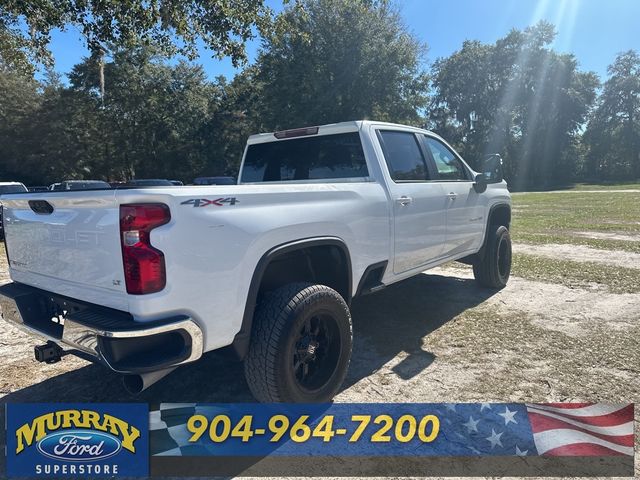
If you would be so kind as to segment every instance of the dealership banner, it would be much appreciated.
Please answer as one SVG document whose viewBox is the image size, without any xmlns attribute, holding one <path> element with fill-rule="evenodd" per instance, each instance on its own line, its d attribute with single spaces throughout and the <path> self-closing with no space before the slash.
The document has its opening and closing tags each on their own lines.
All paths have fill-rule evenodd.
<svg viewBox="0 0 640 480">
<path fill-rule="evenodd" d="M 34 403 L 30 404 L 8 404 L 6 410 L 7 435 L 6 440 L 7 464 L 7 477 L 89 477 L 148 476 L 148 406 L 144 404 L 78 404 Z"/>
<path fill-rule="evenodd" d="M 166 403 L 157 405 L 135 404 L 12 404 L 7 406 L 7 475 L 21 477 L 64 476 L 207 476 L 220 475 L 273 476 L 288 475 L 317 476 L 438 475 L 446 476 L 513 475 L 631 476 L 634 472 L 634 404 L 526 404 L 508 403 L 446 404 L 422 403 L 246 404 Z"/>
</svg>

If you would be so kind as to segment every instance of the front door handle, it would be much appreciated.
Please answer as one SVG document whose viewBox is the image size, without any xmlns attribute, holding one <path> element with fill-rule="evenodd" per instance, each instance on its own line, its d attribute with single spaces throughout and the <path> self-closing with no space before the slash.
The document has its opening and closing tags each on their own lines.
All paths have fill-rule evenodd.
<svg viewBox="0 0 640 480">
<path fill-rule="evenodd" d="M 451 192 L 446 195 L 448 199 L 454 200 L 456 199 L 458 195 L 454 192 Z"/>
<path fill-rule="evenodd" d="M 401 206 L 405 206 L 409 205 L 412 201 L 413 199 L 410 197 L 406 196 L 402 196 L 402 197 L 396 199 L 396 200 Z"/>
</svg>

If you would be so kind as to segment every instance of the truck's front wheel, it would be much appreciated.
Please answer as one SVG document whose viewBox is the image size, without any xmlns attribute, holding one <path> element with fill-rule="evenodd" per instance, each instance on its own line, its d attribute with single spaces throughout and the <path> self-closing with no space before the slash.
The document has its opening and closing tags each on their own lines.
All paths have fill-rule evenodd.
<svg viewBox="0 0 640 480">
<path fill-rule="evenodd" d="M 245 362 L 245 375 L 252 393 L 260 402 L 325 402 L 331 400 L 338 391 L 346 375 L 351 355 L 352 341 L 352 327 L 349 309 L 342 296 L 328 286 L 296 283 L 287 285 L 267 294 L 257 309 L 253 325 L 249 350 Z"/>
<path fill-rule="evenodd" d="M 487 241 L 486 250 L 482 259 L 473 264 L 474 277 L 481 286 L 496 289 L 501 289 L 505 287 L 510 275 L 512 255 L 511 239 L 507 227 L 498 225 L 490 225 L 487 234 Z"/>
</svg>

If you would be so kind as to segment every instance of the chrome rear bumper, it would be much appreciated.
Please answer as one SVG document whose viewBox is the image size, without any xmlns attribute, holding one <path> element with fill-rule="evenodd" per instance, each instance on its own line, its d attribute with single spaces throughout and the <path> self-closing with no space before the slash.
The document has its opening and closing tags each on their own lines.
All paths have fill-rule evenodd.
<svg viewBox="0 0 640 480">
<path fill-rule="evenodd" d="M 150 322 L 137 322 L 127 313 L 55 295 L 45 291 L 17 283 L 11 283 L 0 287 L 0 306 L 4 320 L 33 335 L 69 347 L 82 356 L 99 362 L 120 373 L 142 373 L 173 367 L 199 359 L 203 352 L 203 335 L 199 326 L 188 316 L 177 316 Z"/>
</svg>

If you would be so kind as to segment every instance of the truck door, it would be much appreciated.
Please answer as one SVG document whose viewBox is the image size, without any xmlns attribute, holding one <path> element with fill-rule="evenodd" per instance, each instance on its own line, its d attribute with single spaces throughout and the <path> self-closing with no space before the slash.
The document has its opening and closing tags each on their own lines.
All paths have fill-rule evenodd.
<svg viewBox="0 0 640 480">
<path fill-rule="evenodd" d="M 394 255 L 393 272 L 397 274 L 417 268 L 441 257 L 444 247 L 446 228 L 446 212 L 447 200 L 441 183 L 430 181 L 431 174 L 426 159 L 425 152 L 415 132 L 389 129 L 381 129 L 376 132 L 382 148 L 390 179 L 389 188 L 393 203 L 394 241 Z"/>
<path fill-rule="evenodd" d="M 426 147 L 427 154 L 431 156 L 438 180 L 442 187 L 447 198 L 447 219 L 445 247 L 443 253 L 446 257 L 450 257 L 479 248 L 482 242 L 484 226 L 486 221 L 485 216 L 487 199 L 485 195 L 477 193 L 474 189 L 470 171 L 452 150 L 438 139 L 427 135 L 422 135 L 422 139 Z"/>
</svg>

